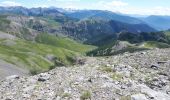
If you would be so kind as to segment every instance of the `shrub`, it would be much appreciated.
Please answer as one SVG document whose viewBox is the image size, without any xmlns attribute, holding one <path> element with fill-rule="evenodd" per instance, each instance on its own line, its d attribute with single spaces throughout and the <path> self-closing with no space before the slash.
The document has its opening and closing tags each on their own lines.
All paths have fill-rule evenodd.
<svg viewBox="0 0 170 100">
<path fill-rule="evenodd" d="M 31 75 L 35 75 L 39 73 L 39 70 L 37 69 L 31 69 L 30 72 Z"/>
<path fill-rule="evenodd" d="M 82 100 L 91 99 L 91 92 L 89 91 L 84 91 L 80 98 Z"/>
</svg>

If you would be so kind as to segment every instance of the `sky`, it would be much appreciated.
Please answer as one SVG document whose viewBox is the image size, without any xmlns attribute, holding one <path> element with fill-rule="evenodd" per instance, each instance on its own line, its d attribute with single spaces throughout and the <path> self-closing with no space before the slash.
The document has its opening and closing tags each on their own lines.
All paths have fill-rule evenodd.
<svg viewBox="0 0 170 100">
<path fill-rule="evenodd" d="M 0 6 L 23 6 L 28 8 L 37 7 L 54 7 L 63 8 L 80 9 L 90 9 L 107 10 L 111 11 L 116 12 L 127 14 L 131 14 L 146 15 L 170 15 L 170 0 L 0 0 Z"/>
</svg>

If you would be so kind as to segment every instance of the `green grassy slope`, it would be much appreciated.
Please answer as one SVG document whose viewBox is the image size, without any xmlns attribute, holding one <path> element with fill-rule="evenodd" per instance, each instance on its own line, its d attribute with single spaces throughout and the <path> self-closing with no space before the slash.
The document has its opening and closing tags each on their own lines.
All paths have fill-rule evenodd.
<svg viewBox="0 0 170 100">
<path fill-rule="evenodd" d="M 96 56 L 107 56 L 121 54 L 127 52 L 131 52 L 131 53 L 139 51 L 152 49 L 155 48 L 170 48 L 170 45 L 166 43 L 154 41 L 147 41 L 137 44 L 139 43 L 135 44 L 132 44 L 126 41 L 121 41 L 117 42 L 119 41 L 116 42 L 115 41 L 111 42 L 112 43 L 106 45 L 106 46 L 99 47 L 99 48 L 94 50 L 87 53 L 90 57 L 91 55 Z M 116 44 L 118 43 L 121 42 L 121 44 Z"/>
<path fill-rule="evenodd" d="M 170 48 L 170 45 L 166 43 L 159 42 L 153 41 L 147 41 L 143 43 L 142 43 L 141 47 L 146 48 L 152 49 L 153 48 Z"/>
<path fill-rule="evenodd" d="M 60 47 L 56 47 L 48 45 L 42 44 L 37 43 L 23 40 L 20 39 L 16 40 L 11 40 L 1 39 L 0 42 L 0 59 L 2 59 L 12 64 L 14 64 L 18 66 L 19 67 L 23 68 L 23 67 L 28 69 L 31 70 L 39 72 L 46 71 L 50 69 L 54 64 L 54 61 L 49 61 L 51 60 L 47 59 L 47 55 L 52 55 L 55 57 L 64 64 L 67 65 L 73 64 L 72 59 L 76 56 L 81 54 L 79 52 L 71 51 L 71 50 Z M 84 49 L 83 51 L 85 51 Z"/>
<path fill-rule="evenodd" d="M 81 53 L 84 53 L 91 50 L 96 48 L 95 46 L 85 45 L 77 42 L 71 39 L 64 37 L 59 37 L 52 35 L 48 35 L 50 34 L 42 33 L 44 34 L 40 34 L 36 37 L 35 41 L 36 39 L 36 42 L 45 44 L 50 45 L 57 47 L 60 47 L 70 50 Z"/>
<path fill-rule="evenodd" d="M 167 31 L 163 34 L 165 34 L 167 39 L 170 45 L 170 31 Z"/>
<path fill-rule="evenodd" d="M 11 23 L 7 18 L 8 15 L 0 15 L 0 31 L 4 32 L 5 34 L 9 34 L 14 35 L 20 39 L 13 40 L 9 39 L 0 39 L 0 59 L 5 60 L 5 61 L 18 66 L 19 67 L 27 68 L 28 69 L 32 71 L 42 72 L 50 69 L 55 65 L 59 65 L 56 63 L 60 63 L 63 65 L 68 65 L 73 64 L 74 57 L 78 55 L 83 55 L 87 52 L 92 50 L 96 48 L 95 46 L 91 46 L 82 44 L 75 41 L 71 39 L 62 37 L 57 37 L 53 35 L 39 33 L 37 37 L 37 33 L 34 29 L 28 30 L 31 29 L 27 27 L 29 23 L 25 23 L 24 27 L 19 27 L 23 25 L 17 25 L 21 23 L 19 23 L 16 25 L 12 25 L 12 27 L 16 27 L 16 30 L 12 28 L 8 27 L 12 24 Z M 61 23 L 56 22 L 53 20 L 45 18 L 38 18 L 45 21 L 43 25 L 46 25 L 47 22 L 47 26 L 46 28 L 54 29 L 61 25 L 59 24 Z M 38 29 L 41 28 L 41 24 L 33 23 Z M 53 58 L 55 59 L 51 60 L 49 60 L 49 56 Z M 32 40 L 30 41 L 25 41 L 27 40 Z M 23 18 L 27 18 L 25 17 L 23 16 Z M 35 21 L 37 21 L 38 17 Z M 18 21 L 20 22 L 19 18 Z M 31 22 L 30 25 L 31 27 Z"/>
</svg>

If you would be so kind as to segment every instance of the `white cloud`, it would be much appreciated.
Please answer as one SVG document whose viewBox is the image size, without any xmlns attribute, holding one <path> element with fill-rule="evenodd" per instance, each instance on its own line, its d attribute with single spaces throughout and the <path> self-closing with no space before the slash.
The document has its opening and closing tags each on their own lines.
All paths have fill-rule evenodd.
<svg viewBox="0 0 170 100">
<path fill-rule="evenodd" d="M 165 15 L 169 14 L 170 16 L 170 7 L 156 7 L 152 9 L 151 9 L 150 13 L 152 13 L 156 15 Z"/>
<path fill-rule="evenodd" d="M 46 0 L 49 1 L 53 1 L 66 2 L 77 2 L 81 0 Z"/>
<path fill-rule="evenodd" d="M 103 2 L 104 7 L 105 6 L 112 7 L 116 7 L 127 6 L 128 4 L 128 3 L 120 1 L 121 0 L 114 0 L 110 2 Z M 102 2 L 102 1 L 101 0 L 101 2 Z"/>
<path fill-rule="evenodd" d="M 8 7 L 11 6 L 21 6 L 21 4 L 13 1 L 2 1 L 4 2 L 0 2 L 0 6 Z"/>
<path fill-rule="evenodd" d="M 146 8 L 131 7 L 128 6 L 128 7 L 116 9 L 112 9 L 112 11 L 116 11 L 127 14 L 133 14 L 148 15 L 170 15 L 170 7 L 160 7 Z"/>
<path fill-rule="evenodd" d="M 148 15 L 170 15 L 170 7 L 154 7 L 150 8 L 134 7 L 131 5 L 127 3 L 120 0 L 113 0 L 109 2 L 107 1 L 102 1 L 104 0 L 100 1 L 97 3 L 92 5 L 93 8 L 98 9 L 105 10 L 109 10 L 114 12 L 118 12 L 126 14 L 133 14 Z"/>
</svg>

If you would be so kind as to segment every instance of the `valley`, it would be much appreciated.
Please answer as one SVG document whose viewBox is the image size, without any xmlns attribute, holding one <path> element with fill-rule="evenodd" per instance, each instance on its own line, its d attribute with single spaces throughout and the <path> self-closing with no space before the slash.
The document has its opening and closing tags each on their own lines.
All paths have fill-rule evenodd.
<svg viewBox="0 0 170 100">
<path fill-rule="evenodd" d="M 170 27 L 168 23 L 170 16 L 152 16 L 141 18 L 109 11 L 105 10 L 69 10 L 61 8 L 50 7 L 48 8 L 43 7 L 28 8 L 20 6 L 15 6 L 13 7 L 0 7 L 0 99 L 5 100 L 80 100 L 158 100 L 168 100 L 170 97 L 170 84 L 169 75 L 170 59 L 168 55 L 170 54 Z"/>
</svg>

